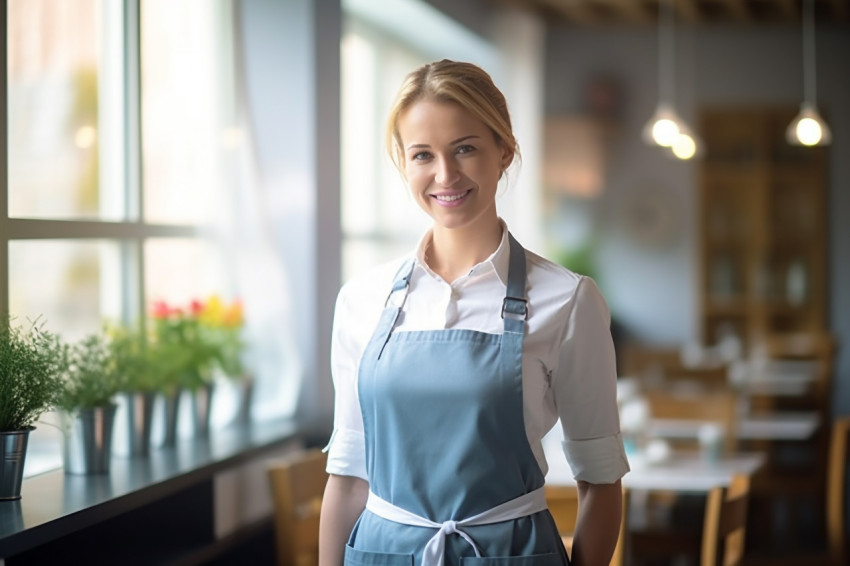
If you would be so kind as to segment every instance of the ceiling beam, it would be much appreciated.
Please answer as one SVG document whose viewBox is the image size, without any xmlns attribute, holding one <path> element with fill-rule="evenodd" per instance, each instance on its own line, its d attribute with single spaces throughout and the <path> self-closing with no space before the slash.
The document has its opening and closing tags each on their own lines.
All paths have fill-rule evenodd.
<svg viewBox="0 0 850 566">
<path fill-rule="evenodd" d="M 795 1 L 793 0 L 774 0 L 774 3 L 779 11 L 785 19 L 793 21 L 799 19 L 800 14 Z"/>
<path fill-rule="evenodd" d="M 602 6 L 604 5 L 624 15 L 630 22 L 645 23 L 649 23 L 654 21 L 654 17 L 648 12 L 643 2 L 639 0 L 595 0 L 596 4 Z"/>
<path fill-rule="evenodd" d="M 560 22 L 581 26 L 655 24 L 660 6 L 663 2 L 669 1 L 673 3 L 677 19 L 692 24 L 731 22 L 752 25 L 775 21 L 800 22 L 800 0 L 490 0 L 495 3 L 535 12 L 547 21 Z M 847 22 L 850 17 L 850 0 L 815 0 L 820 15 L 836 22 Z"/>
<path fill-rule="evenodd" d="M 697 0 L 674 0 L 674 4 L 677 16 L 687 23 L 697 23 L 700 19 L 700 12 L 697 4 Z"/>
<path fill-rule="evenodd" d="M 727 12 L 732 19 L 737 22 L 748 22 L 751 20 L 750 13 L 746 5 L 745 0 L 722 0 L 720 3 L 725 6 Z"/>
<path fill-rule="evenodd" d="M 586 25 L 590 24 L 599 23 L 599 18 L 589 11 L 587 7 L 588 2 L 585 0 L 537 0 L 536 5 L 546 7 L 561 15 L 569 22 Z"/>
<path fill-rule="evenodd" d="M 831 0 L 832 8 L 834 14 L 838 20 L 843 21 L 847 21 L 848 17 L 848 11 L 850 11 L 848 8 L 848 0 Z"/>
</svg>

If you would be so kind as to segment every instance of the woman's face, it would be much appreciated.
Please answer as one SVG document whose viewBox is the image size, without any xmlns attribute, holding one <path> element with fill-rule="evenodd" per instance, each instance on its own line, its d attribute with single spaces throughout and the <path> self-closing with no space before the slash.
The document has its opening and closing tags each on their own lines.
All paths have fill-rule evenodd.
<svg viewBox="0 0 850 566">
<path fill-rule="evenodd" d="M 503 171 L 510 163 L 512 154 L 497 143 L 491 130 L 479 119 L 456 103 L 421 100 L 413 105 L 400 116 L 398 127 L 404 151 L 404 170 L 413 196 L 422 209 L 433 219 L 436 225 L 451 229 L 487 226 L 489 222 L 497 221 L 495 198 L 498 181 Z"/>
</svg>

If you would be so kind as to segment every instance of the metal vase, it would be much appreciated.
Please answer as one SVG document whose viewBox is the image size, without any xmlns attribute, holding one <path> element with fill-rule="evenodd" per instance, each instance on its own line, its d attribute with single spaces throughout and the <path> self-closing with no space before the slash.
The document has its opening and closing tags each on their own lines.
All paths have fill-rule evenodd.
<svg viewBox="0 0 850 566">
<path fill-rule="evenodd" d="M 109 473 L 112 450 L 112 441 L 117 405 L 112 405 L 83 409 L 73 415 L 63 414 L 65 422 L 64 449 L 63 455 L 65 473 L 85 475 Z"/>
<path fill-rule="evenodd" d="M 214 387 L 213 383 L 207 383 L 193 390 L 189 391 L 190 397 L 190 424 L 193 438 L 207 438 L 209 435 L 211 410 Z"/>
<path fill-rule="evenodd" d="M 181 394 L 182 390 L 178 388 L 171 391 L 157 393 L 155 401 L 156 407 L 155 413 L 159 430 L 157 435 L 155 444 L 160 447 L 170 447 L 176 444 L 178 425 L 178 419 Z"/>
<path fill-rule="evenodd" d="M 116 453 L 123 456 L 146 456 L 149 452 L 151 441 L 151 429 L 154 403 L 156 394 L 152 392 L 125 392 L 118 395 L 119 407 L 117 415 L 117 425 L 121 431 L 116 431 L 117 441 L 114 447 Z"/>
<path fill-rule="evenodd" d="M 236 423 L 246 424 L 252 421 L 252 410 L 255 386 L 253 377 L 248 375 L 239 381 L 239 404 L 236 417 Z"/>
<path fill-rule="evenodd" d="M 0 500 L 19 500 L 21 488 L 28 440 L 29 434 L 35 427 L 28 427 L 18 431 L 0 432 L 0 470 Z"/>
</svg>

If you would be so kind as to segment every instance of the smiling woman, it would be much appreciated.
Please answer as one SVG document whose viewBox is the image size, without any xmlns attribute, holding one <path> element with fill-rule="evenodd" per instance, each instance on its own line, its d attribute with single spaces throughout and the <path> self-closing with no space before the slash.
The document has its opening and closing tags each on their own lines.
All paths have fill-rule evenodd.
<svg viewBox="0 0 850 566">
<path fill-rule="evenodd" d="M 424 100 L 409 107 L 399 118 L 398 133 L 405 156 L 402 170 L 414 199 L 437 226 L 470 234 L 490 233 L 490 240 L 482 242 L 489 250 L 500 239 L 501 233 L 496 210 L 496 189 L 499 178 L 512 159 L 514 151 L 503 146 L 485 124 L 458 104 L 450 102 L 443 103 Z M 465 265 L 449 266 L 434 245 L 428 254 L 432 268 L 450 282 L 471 266 Z M 468 245 L 479 238 L 466 237 L 467 250 L 471 251 Z M 443 231 L 434 230 L 435 244 Z M 484 258 L 490 253 L 480 252 Z"/>
<path fill-rule="evenodd" d="M 336 394 L 335 428 L 328 449 L 328 480 L 321 517 L 320 564 L 456 564 L 468 557 L 530 560 L 536 564 L 571 565 L 546 503 L 541 439 L 559 418 L 564 423 L 565 451 L 575 474 L 583 507 L 573 549 L 574 565 L 607 563 L 615 546 L 621 503 L 620 478 L 628 469 L 617 420 L 616 375 L 607 308 L 593 282 L 528 251 L 515 240 L 496 211 L 496 186 L 518 152 L 505 99 L 484 69 L 471 64 L 444 60 L 420 67 L 406 77 L 389 114 L 387 147 L 418 205 L 433 222 L 409 256 L 363 273 L 342 286 L 337 302 L 332 341 L 332 368 Z"/>
</svg>

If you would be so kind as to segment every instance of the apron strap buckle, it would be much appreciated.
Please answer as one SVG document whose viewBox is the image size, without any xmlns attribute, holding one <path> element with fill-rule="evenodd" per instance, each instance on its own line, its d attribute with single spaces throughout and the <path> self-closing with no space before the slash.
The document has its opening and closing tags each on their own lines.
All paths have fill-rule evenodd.
<svg viewBox="0 0 850 566">
<path fill-rule="evenodd" d="M 501 310 L 501 316 L 504 320 L 506 314 L 513 315 L 511 318 L 517 318 L 523 320 L 527 320 L 528 316 L 528 311 L 527 300 L 521 298 L 506 296 L 503 301 L 503 304 Z"/>
</svg>

